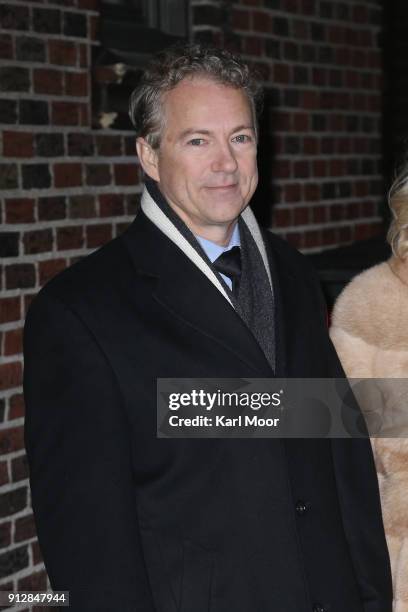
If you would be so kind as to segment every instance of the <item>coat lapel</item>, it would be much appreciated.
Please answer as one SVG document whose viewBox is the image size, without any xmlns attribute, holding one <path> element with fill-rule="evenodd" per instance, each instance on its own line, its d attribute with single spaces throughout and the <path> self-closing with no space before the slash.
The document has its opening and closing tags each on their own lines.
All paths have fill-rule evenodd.
<svg viewBox="0 0 408 612">
<path fill-rule="evenodd" d="M 252 333 L 222 294 L 185 254 L 144 215 L 143 211 L 139 211 L 138 215 L 130 227 L 122 236 L 124 242 L 139 276 L 155 277 L 156 282 L 148 284 L 152 293 L 152 298 L 172 315 L 181 319 L 189 326 L 211 338 L 222 347 L 246 364 L 253 372 L 253 377 L 269 377 L 273 374 L 264 354 Z"/>
</svg>

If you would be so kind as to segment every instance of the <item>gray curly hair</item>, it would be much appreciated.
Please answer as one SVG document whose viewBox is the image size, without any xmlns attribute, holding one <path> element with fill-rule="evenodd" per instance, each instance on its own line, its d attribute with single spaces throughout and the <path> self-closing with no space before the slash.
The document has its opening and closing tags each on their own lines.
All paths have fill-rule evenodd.
<svg viewBox="0 0 408 612">
<path fill-rule="evenodd" d="M 162 94 L 172 89 L 186 77 L 205 76 L 221 84 L 244 90 L 250 103 L 254 122 L 255 131 L 257 132 L 257 118 L 262 110 L 263 94 L 261 86 L 257 78 L 245 62 L 228 51 L 197 44 L 173 45 L 155 55 L 144 73 L 138 86 L 131 94 L 129 113 L 130 118 L 136 130 L 136 136 L 145 138 L 149 145 L 155 149 L 159 148 L 164 121 L 164 114 L 162 106 Z"/>
<path fill-rule="evenodd" d="M 408 255 L 408 163 L 406 163 L 394 181 L 389 192 L 388 201 L 393 217 L 388 232 L 387 238 L 392 248 L 393 254 L 401 259 L 405 259 Z"/>
</svg>

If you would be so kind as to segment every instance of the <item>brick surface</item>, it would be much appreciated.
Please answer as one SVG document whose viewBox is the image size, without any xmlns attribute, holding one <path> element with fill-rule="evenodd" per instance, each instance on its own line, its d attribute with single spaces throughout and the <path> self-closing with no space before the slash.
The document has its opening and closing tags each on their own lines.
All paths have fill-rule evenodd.
<svg viewBox="0 0 408 612">
<path fill-rule="evenodd" d="M 91 15 L 89 18 L 89 36 L 92 41 L 98 41 L 100 32 L 100 24 L 101 20 L 99 15 Z"/>
<path fill-rule="evenodd" d="M 63 92 L 63 72 L 54 69 L 44 68 L 35 68 L 33 71 L 33 79 L 34 91 L 38 94 L 61 95 Z"/>
<path fill-rule="evenodd" d="M 126 201 L 126 214 L 134 216 L 138 211 L 140 207 L 140 194 L 128 194 L 125 199 Z"/>
<path fill-rule="evenodd" d="M 42 562 L 43 560 L 41 552 L 39 545 L 37 541 L 31 543 L 31 547 L 33 558 L 33 560 L 34 564 L 38 564 Z M 38 612 L 42 612 L 44 611 L 40 611 Z"/>
<path fill-rule="evenodd" d="M 20 297 L 0 297 L 0 323 L 4 323 L 14 321 L 20 319 L 21 310 Z"/>
<path fill-rule="evenodd" d="M 24 250 L 24 254 L 32 254 L 44 252 L 48 251 L 52 249 L 53 241 L 53 235 L 51 229 L 42 229 L 30 231 L 25 233 L 23 238 Z"/>
<path fill-rule="evenodd" d="M 0 258 L 14 257 L 18 255 L 19 251 L 19 236 L 18 232 L 14 232 L 0 231 Z"/>
<path fill-rule="evenodd" d="M 3 485 L 9 482 L 8 466 L 7 461 L 1 461 L 0 464 L 0 485 Z"/>
<path fill-rule="evenodd" d="M 79 122 L 81 126 L 90 127 L 90 115 L 89 108 L 87 104 L 80 104 L 78 105 L 79 117 Z"/>
<path fill-rule="evenodd" d="M 45 62 L 46 58 L 46 50 L 44 41 L 40 39 L 32 37 L 24 36 L 17 37 L 15 42 L 16 48 L 16 59 L 25 62 Z"/>
<path fill-rule="evenodd" d="M 7 67 L 0 67 L 0 92 L 25 92 L 29 90 L 30 84 L 30 77 L 28 69 L 14 66 L 10 67 L 6 66 Z"/>
<path fill-rule="evenodd" d="M 65 93 L 70 96 L 84 97 L 88 95 L 88 77 L 87 73 L 71 72 L 65 72 Z"/>
<path fill-rule="evenodd" d="M 103 186 L 111 184 L 111 172 L 109 164 L 90 164 L 86 166 L 86 181 L 87 185 L 94 186 Z"/>
<path fill-rule="evenodd" d="M 5 190 L 14 189 L 18 187 L 18 178 L 17 165 L 12 163 L 0 163 L 0 190 Z"/>
<path fill-rule="evenodd" d="M 0 99 L 0 122 L 4 124 L 12 124 L 16 123 L 17 119 L 17 105 L 16 101 L 7 99 Z"/>
<path fill-rule="evenodd" d="M 89 57 L 88 46 L 84 44 L 80 44 L 82 45 L 79 45 L 79 67 L 84 68 L 88 67 L 89 63 Z"/>
<path fill-rule="evenodd" d="M 73 133 L 68 134 L 68 151 L 69 155 L 76 156 L 90 156 L 94 154 L 94 143 L 93 134 L 88 134 L 78 133 L 73 132 Z"/>
<path fill-rule="evenodd" d="M 7 157 L 29 157 L 33 156 L 33 134 L 28 132 L 3 131 L 3 155 Z"/>
<path fill-rule="evenodd" d="M 0 525 L 0 548 L 4 548 L 10 545 L 11 541 L 11 527 L 12 523 L 11 522 L 7 522 Z"/>
<path fill-rule="evenodd" d="M 57 228 L 57 246 L 58 250 L 78 249 L 83 246 L 84 239 L 83 234 L 83 228 L 80 226 L 67 226 L 69 227 Z"/>
<path fill-rule="evenodd" d="M 12 421 L 11 420 L 23 417 L 25 414 L 24 398 L 22 393 L 17 393 L 9 397 L 9 411 L 8 420 Z"/>
<path fill-rule="evenodd" d="M 33 538 L 36 534 L 34 519 L 33 515 L 31 514 L 20 518 L 16 520 L 15 525 L 15 533 L 14 538 L 15 542 L 19 542 Z M 35 589 L 30 588 L 31 586 L 35 586 L 30 584 L 26 587 L 22 586 L 19 581 L 19 589 L 26 590 L 41 590 L 45 587 L 41 585 L 39 589 L 35 588 Z M 38 576 L 41 576 L 40 580 L 43 581 L 45 574 L 41 572 Z M 32 578 L 30 576 L 30 581 Z"/>
<path fill-rule="evenodd" d="M 37 293 L 25 293 L 23 297 L 23 314 L 24 318 L 27 314 L 29 306 L 30 308 L 31 303 L 34 298 L 36 294 Z M 41 267 L 41 263 L 39 263 L 39 267 Z"/>
<path fill-rule="evenodd" d="M 87 37 L 87 20 L 86 15 L 78 12 L 73 12 L 64 12 L 63 25 L 63 31 L 65 36 L 68 36 L 84 38 Z"/>
<path fill-rule="evenodd" d="M 248 10 L 243 10 L 237 8 L 233 10 L 232 17 L 232 25 L 234 29 L 239 30 L 251 30 L 251 12 Z"/>
<path fill-rule="evenodd" d="M 29 27 L 29 12 L 28 8 L 23 5 L 19 5 L 11 3 L 6 4 L 0 4 L 0 22 L 3 29 L 22 30 L 27 30 Z"/>
<path fill-rule="evenodd" d="M 120 216 L 124 214 L 124 200 L 123 195 L 119 194 L 104 194 L 99 197 L 100 205 L 100 214 L 102 217 L 109 216 Z"/>
<path fill-rule="evenodd" d="M 21 100 L 19 103 L 19 116 L 21 124 L 34 125 L 41 125 L 48 124 L 49 122 L 48 103 L 44 101 L 32 100 Z"/>
<path fill-rule="evenodd" d="M 22 382 L 22 367 L 20 362 L 7 362 L 9 363 L 0 364 L 0 390 L 4 390 L 20 386 Z M 5 516 L 1 514 L 1 506 L 0 508 L 0 516 Z M 1 495 L 0 497 L 0 507 L 1 505 Z"/>
<path fill-rule="evenodd" d="M 101 135 L 97 135 L 96 140 L 97 154 L 101 156 L 117 156 L 121 155 L 122 150 L 121 139 L 117 136 Z M 131 141 L 132 146 L 132 154 L 135 154 L 135 138 L 133 137 L 129 139 L 129 146 Z M 126 147 L 126 153 L 128 153 L 127 146 Z"/>
<path fill-rule="evenodd" d="M 271 13 L 266 11 L 261 11 L 255 10 L 257 11 L 252 11 L 252 29 L 258 32 L 265 33 L 270 33 L 273 29 L 275 23 L 275 19 L 273 19 Z"/>
<path fill-rule="evenodd" d="M 5 59 L 12 59 L 13 57 L 13 40 L 11 36 L 6 34 L 0 34 L 0 58 Z"/>
<path fill-rule="evenodd" d="M 45 591 L 47 587 L 47 573 L 43 570 L 41 571 L 29 576 L 27 576 L 18 580 L 18 590 L 27 591 Z M 41 606 L 33 606 L 39 609 L 41 609 Z"/>
<path fill-rule="evenodd" d="M 130 222 L 123 222 L 115 224 L 115 230 L 116 228 L 115 235 L 116 236 L 118 236 L 124 232 L 131 224 Z"/>
<path fill-rule="evenodd" d="M 72 187 L 76 186 L 81 185 L 82 181 L 82 168 L 81 164 L 77 163 L 58 163 L 54 165 L 54 181 L 55 187 L 59 188 L 66 187 Z"/>
<path fill-rule="evenodd" d="M 39 268 L 39 282 L 41 286 L 50 280 L 54 276 L 61 271 L 66 268 L 66 263 L 65 259 L 59 258 L 39 262 L 38 266 Z"/>
<path fill-rule="evenodd" d="M 24 448 L 24 430 L 22 426 L 6 429 L 0 431 L 0 454 L 3 455 L 12 452 L 20 450 Z"/>
<path fill-rule="evenodd" d="M 52 122 L 56 125 L 78 125 L 80 120 L 79 111 L 79 105 L 75 103 L 69 102 L 52 102 Z"/>
<path fill-rule="evenodd" d="M 17 482 L 23 480 L 25 480 L 28 476 L 28 467 L 27 458 L 25 454 L 14 458 L 11 462 L 11 473 L 13 482 Z"/>
<path fill-rule="evenodd" d="M 1 579 L 13 573 L 23 569 L 28 566 L 29 561 L 28 556 L 28 550 L 26 546 L 21 546 L 21 547 L 10 550 L 1 554 L 0 557 L 0 579 Z"/>
<path fill-rule="evenodd" d="M 134 162 L 129 164 L 116 164 L 114 167 L 114 179 L 116 185 L 136 185 L 139 181 L 138 167 Z"/>
<path fill-rule="evenodd" d="M 49 157 L 53 158 L 63 155 L 65 151 L 64 142 L 64 135 L 59 133 L 41 133 L 35 135 L 35 151 L 37 156 L 42 157 Z"/>
<path fill-rule="evenodd" d="M 23 188 L 27 190 L 34 189 L 42 189 L 47 188 L 51 186 L 51 177 L 50 170 L 48 164 L 23 164 L 21 168 L 22 174 L 22 178 Z"/>
<path fill-rule="evenodd" d="M 55 40 L 53 39 L 48 41 L 48 46 L 50 62 L 52 64 L 67 66 L 75 66 L 77 62 L 77 49 L 76 44 L 70 41 L 60 40 Z"/>
<path fill-rule="evenodd" d="M 58 9 L 38 8 L 33 8 L 33 27 L 34 31 L 44 33 L 57 34 L 61 32 L 61 13 Z"/>
<path fill-rule="evenodd" d="M 40 221 L 64 219 L 66 215 L 66 204 L 65 197 L 61 196 L 53 196 L 49 197 L 39 198 L 38 203 L 38 217 Z"/>
<path fill-rule="evenodd" d="M 86 227 L 86 243 L 88 248 L 95 248 L 102 245 L 112 238 L 112 226 L 104 224 L 100 224 L 96 225 L 90 225 Z"/>
<path fill-rule="evenodd" d="M 96 208 L 95 197 L 91 195 L 82 195 L 80 196 L 74 196 L 70 198 L 69 203 L 69 216 L 72 218 L 88 218 L 96 216 Z"/>
</svg>

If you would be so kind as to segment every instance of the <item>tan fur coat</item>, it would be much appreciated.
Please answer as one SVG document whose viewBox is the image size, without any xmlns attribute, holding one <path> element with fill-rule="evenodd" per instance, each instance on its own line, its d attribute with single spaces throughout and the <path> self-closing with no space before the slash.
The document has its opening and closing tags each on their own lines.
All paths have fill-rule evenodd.
<svg viewBox="0 0 408 612">
<path fill-rule="evenodd" d="M 373 267 L 354 278 L 344 290 L 335 304 L 330 334 L 347 375 L 354 378 L 408 378 L 408 263 L 392 257 L 389 261 Z M 408 612 L 408 432 L 404 438 L 373 438 L 372 442 L 379 480 L 384 523 L 390 555 L 394 586 L 394 612 Z M 408 411 L 408 397 L 401 397 L 397 381 L 384 381 L 381 395 L 385 418 L 389 417 L 390 427 L 402 412 Z M 364 411 L 369 410 L 368 406 L 361 406 Z M 404 416 L 405 423 L 408 418 Z"/>
</svg>

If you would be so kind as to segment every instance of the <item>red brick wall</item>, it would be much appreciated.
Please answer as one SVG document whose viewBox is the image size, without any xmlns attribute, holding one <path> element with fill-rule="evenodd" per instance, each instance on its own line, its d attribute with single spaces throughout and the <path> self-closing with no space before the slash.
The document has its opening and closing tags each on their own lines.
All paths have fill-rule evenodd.
<svg viewBox="0 0 408 612">
<path fill-rule="evenodd" d="M 1 227 L 0 236 L 0 350 L 0 584 L 16 589 L 45 587 L 46 582 L 32 518 L 23 443 L 23 421 L 21 341 L 24 316 L 31 299 L 48 279 L 80 257 L 114 237 L 134 216 L 140 191 L 138 166 L 136 162 L 133 136 L 128 132 L 96 131 L 91 128 L 90 85 L 90 64 L 92 37 L 96 29 L 97 2 L 93 0 L 71 0 L 44 2 L 14 0 L 0 3 L 0 22 L 2 26 L 0 37 L 0 123 L 2 160 L 0 166 Z"/>
<path fill-rule="evenodd" d="M 379 40 L 382 16 L 380 0 L 243 0 L 231 2 L 192 0 L 195 37 L 237 50 L 258 69 L 271 96 L 275 108 L 268 108 L 273 157 L 263 170 L 263 179 L 274 183 L 275 201 L 270 226 L 304 252 L 345 244 L 375 235 L 383 228 L 378 207 L 384 200 L 381 160 L 382 61 Z"/>
<path fill-rule="evenodd" d="M 134 216 L 141 187 L 132 133 L 91 128 L 91 46 L 97 42 L 97 0 L 0 0 L 0 135 L 0 146 L 3 158 L 0 164 L 0 243 L 0 586 L 4 589 L 42 589 L 47 585 L 32 518 L 23 441 L 23 424 L 21 332 L 27 306 L 40 287 L 57 272 L 119 233 Z M 268 158 L 263 179 L 274 183 L 275 202 L 273 220 L 276 230 L 305 250 L 332 246 L 371 235 L 379 229 L 378 205 L 383 196 L 380 168 L 380 120 L 381 64 L 377 41 L 380 24 L 379 2 L 366 0 L 341 2 L 334 0 L 248 0 L 240 2 L 191 2 L 195 37 L 234 47 L 259 68 L 277 108 L 269 109 L 274 158 Z"/>
</svg>

